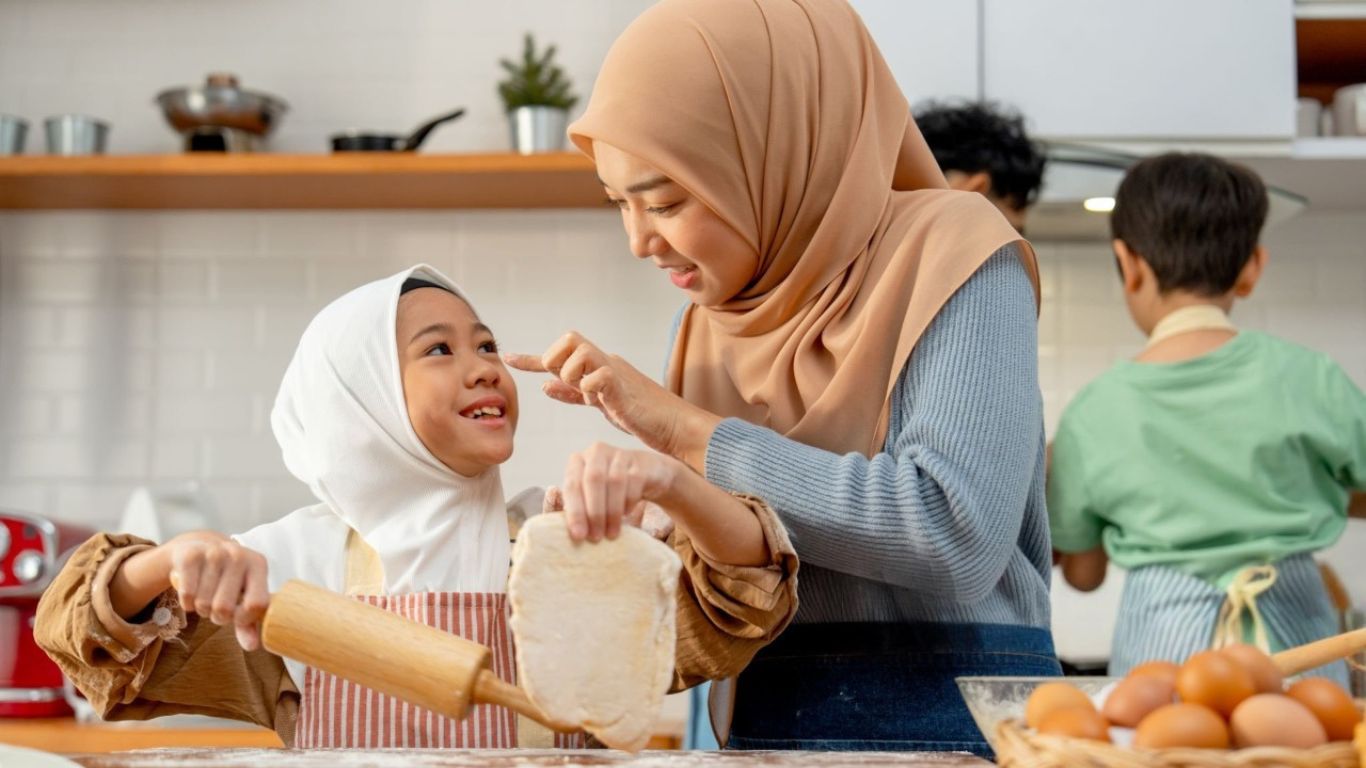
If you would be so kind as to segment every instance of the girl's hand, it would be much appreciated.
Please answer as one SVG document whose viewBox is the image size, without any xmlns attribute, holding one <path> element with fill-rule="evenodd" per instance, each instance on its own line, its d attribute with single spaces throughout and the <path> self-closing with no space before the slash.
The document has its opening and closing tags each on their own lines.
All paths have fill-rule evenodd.
<svg viewBox="0 0 1366 768">
<path fill-rule="evenodd" d="M 239 544 L 229 537 L 213 532 L 192 532 L 176 537 L 160 547 L 167 569 L 167 580 L 179 593 L 182 606 L 221 626 L 233 625 L 240 646 L 249 651 L 260 647 L 258 625 L 269 603 L 266 559 L 262 555 Z"/>
<path fill-rule="evenodd" d="M 552 373 L 556 378 L 542 386 L 547 395 L 564 403 L 595 406 L 615 425 L 657 451 L 682 460 L 700 471 L 705 458 L 705 449 L 720 418 L 690 403 L 665 389 L 618 356 L 607 354 L 579 334 L 571 332 L 556 342 L 541 357 L 511 354 L 504 356 L 508 366 L 523 371 Z"/>
<path fill-rule="evenodd" d="M 669 497 L 681 473 L 691 473 L 681 462 L 655 452 L 628 450 L 596 442 L 585 451 L 569 456 L 562 486 L 548 490 L 546 505 L 549 510 L 564 511 L 569 534 L 572 541 L 615 539 L 624 524 L 640 527 L 648 512 L 653 527 L 661 528 L 656 516 L 663 514 L 652 503 Z"/>
</svg>

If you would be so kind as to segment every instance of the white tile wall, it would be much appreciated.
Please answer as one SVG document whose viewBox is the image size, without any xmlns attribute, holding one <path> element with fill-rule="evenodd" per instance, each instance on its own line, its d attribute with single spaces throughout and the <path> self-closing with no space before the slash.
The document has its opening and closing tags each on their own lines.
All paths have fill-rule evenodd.
<svg viewBox="0 0 1366 768">
<path fill-rule="evenodd" d="M 130 490 L 140 483 L 202 480 L 235 529 L 270 519 L 308 501 L 308 494 L 282 468 L 265 417 L 298 334 L 314 311 L 349 288 L 418 261 L 429 261 L 463 283 L 510 350 L 540 350 L 564 329 L 577 328 L 652 373 L 662 368 L 664 336 L 680 298 L 652 269 L 633 264 L 612 213 L 578 212 L 62 213 L 0 214 L 0 504 L 112 526 Z M 469 115 L 431 135 L 431 151 L 502 150 L 508 139 L 494 89 L 498 57 L 517 53 L 523 30 L 559 44 L 563 64 L 585 97 L 609 42 L 650 0 L 506 0 L 495 4 L 436 0 L 249 0 L 228 4 L 194 0 L 6 0 L 0 3 L 0 110 L 31 120 L 29 152 L 40 152 L 42 117 L 68 111 L 91 113 L 112 121 L 112 153 L 170 152 L 179 145 L 151 100 L 163 88 L 200 81 L 209 70 L 235 71 L 245 86 L 282 95 L 292 106 L 272 144 L 279 151 L 322 152 L 330 132 L 353 127 L 401 132 L 450 107 L 466 105 Z M 1303 216 L 1269 235 L 1272 263 L 1258 295 L 1237 311 L 1241 321 L 1329 352 L 1366 387 L 1366 214 L 1322 213 Z M 1103 245 L 1039 244 L 1046 306 L 1040 324 L 1040 372 L 1050 432 L 1067 400 L 1089 379 L 1142 344 L 1121 306 L 1111 258 Z M 622 439 L 593 414 L 550 403 L 529 377 L 518 377 L 524 407 L 517 452 L 504 473 L 509 489 L 553 482 L 567 453 L 599 438 Z M 1078 602 L 1059 591 L 1060 646 L 1084 651 L 1105 643 L 1109 598 Z M 1331 555 L 1358 594 L 1366 597 L 1366 565 L 1345 556 L 1366 546 L 1366 533 L 1357 525 Z"/>
<path fill-rule="evenodd" d="M 462 282 L 507 349 L 541 351 L 562 332 L 575 327 L 654 374 L 662 369 L 667 328 L 682 299 L 657 271 L 630 257 L 615 214 L 607 211 L 463 213 L 187 214 L 0 214 L 0 501 L 106 527 L 116 522 L 124 494 L 142 482 L 202 481 L 236 491 L 247 507 L 223 506 L 228 526 L 241 529 L 308 503 L 308 492 L 286 474 L 269 430 L 268 413 L 280 377 L 306 322 L 329 300 L 352 287 L 414 263 L 428 261 Z M 593 413 L 559 406 L 540 395 L 535 378 L 519 376 L 524 410 L 518 452 L 504 471 L 509 489 L 555 482 L 566 455 L 598 438 L 624 440 Z M 137 288 L 119 274 L 129 263 L 112 246 L 100 253 L 96 241 L 72 231 L 111 230 L 152 245 L 137 261 Z M 227 235 L 219 252 L 217 232 Z"/>
</svg>

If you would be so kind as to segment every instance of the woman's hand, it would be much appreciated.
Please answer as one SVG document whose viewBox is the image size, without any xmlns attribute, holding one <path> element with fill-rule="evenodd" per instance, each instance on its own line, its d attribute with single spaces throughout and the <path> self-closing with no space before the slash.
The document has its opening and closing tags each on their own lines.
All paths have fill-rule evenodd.
<svg viewBox="0 0 1366 768">
<path fill-rule="evenodd" d="M 623 524 L 635 526 L 656 539 L 664 541 L 674 532 L 675 525 L 671 517 L 657 504 L 646 501 L 626 512 L 622 518 Z M 546 489 L 543 499 L 542 513 L 564 513 L 564 493 L 556 486 L 551 486 Z"/>
<path fill-rule="evenodd" d="M 745 566 L 766 566 L 771 559 L 764 531 L 752 508 L 709 482 L 680 461 L 652 451 L 628 450 L 598 443 L 568 459 L 562 488 L 548 488 L 543 511 L 563 511 L 571 541 L 615 539 L 624 524 L 636 526 L 661 539 L 672 533 L 674 526 L 691 540 L 697 550 L 716 562 Z"/>
<path fill-rule="evenodd" d="M 563 511 L 571 541 L 594 541 L 617 538 L 623 524 L 639 527 L 650 516 L 652 527 L 659 527 L 655 502 L 670 497 L 682 473 L 692 472 L 675 459 L 650 451 L 627 450 L 596 442 L 586 450 L 569 456 L 562 486 L 548 490 L 545 505 L 547 511 Z"/>
<path fill-rule="evenodd" d="M 541 356 L 508 354 L 505 358 L 508 365 L 522 371 L 552 373 L 556 378 L 542 386 L 547 395 L 564 403 L 595 406 L 615 425 L 657 451 L 684 461 L 698 471 L 703 471 L 706 447 L 720 418 L 669 392 L 618 356 L 607 354 L 579 334 L 571 332 L 556 342 Z"/>
<path fill-rule="evenodd" d="M 183 609 L 197 613 L 220 626 L 233 625 L 240 647 L 250 651 L 260 647 L 258 625 L 269 603 L 266 560 L 264 556 L 217 532 L 202 531 L 183 534 L 162 545 L 130 557 L 111 580 L 110 591 L 115 610 L 126 618 L 135 615 L 169 586 L 178 591 Z"/>
</svg>

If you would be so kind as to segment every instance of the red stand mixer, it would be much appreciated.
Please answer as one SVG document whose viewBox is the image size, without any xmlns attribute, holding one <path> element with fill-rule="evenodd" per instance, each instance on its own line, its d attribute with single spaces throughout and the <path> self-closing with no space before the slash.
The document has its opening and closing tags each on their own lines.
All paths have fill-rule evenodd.
<svg viewBox="0 0 1366 768">
<path fill-rule="evenodd" d="M 61 717 L 73 713 L 64 696 L 64 680 L 60 668 L 34 643 L 33 628 L 39 599 L 73 549 L 94 534 L 93 530 L 55 522 L 39 516 L 0 510 L 0 718 Z"/>
</svg>

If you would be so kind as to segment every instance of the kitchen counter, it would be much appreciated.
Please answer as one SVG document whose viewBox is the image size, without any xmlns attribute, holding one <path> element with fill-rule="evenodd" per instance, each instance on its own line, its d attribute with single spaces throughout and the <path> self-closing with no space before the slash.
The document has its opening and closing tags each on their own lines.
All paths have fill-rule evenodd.
<svg viewBox="0 0 1366 768">
<path fill-rule="evenodd" d="M 159 747 L 199 748 L 212 747 L 216 748 L 279 747 L 281 742 L 274 730 L 201 718 L 197 721 L 182 720 L 180 724 L 150 722 L 109 723 L 105 722 L 81 723 L 69 717 L 44 719 L 0 719 L 0 744 L 57 752 L 98 753 Z"/>
<path fill-rule="evenodd" d="M 990 766 L 989 762 L 962 753 L 746 752 L 648 751 L 634 755 L 612 751 L 524 750 L 200 750 L 168 749 L 98 755 L 69 755 L 70 759 L 87 768 L 244 768 L 262 766 L 281 768 L 470 768 L 534 768 L 538 766 L 617 766 L 621 768 L 670 768 L 688 766 L 711 768 L 745 768 L 751 766 L 809 766 L 823 768 L 842 766 L 914 768 L 955 768 L 961 766 Z"/>
</svg>

